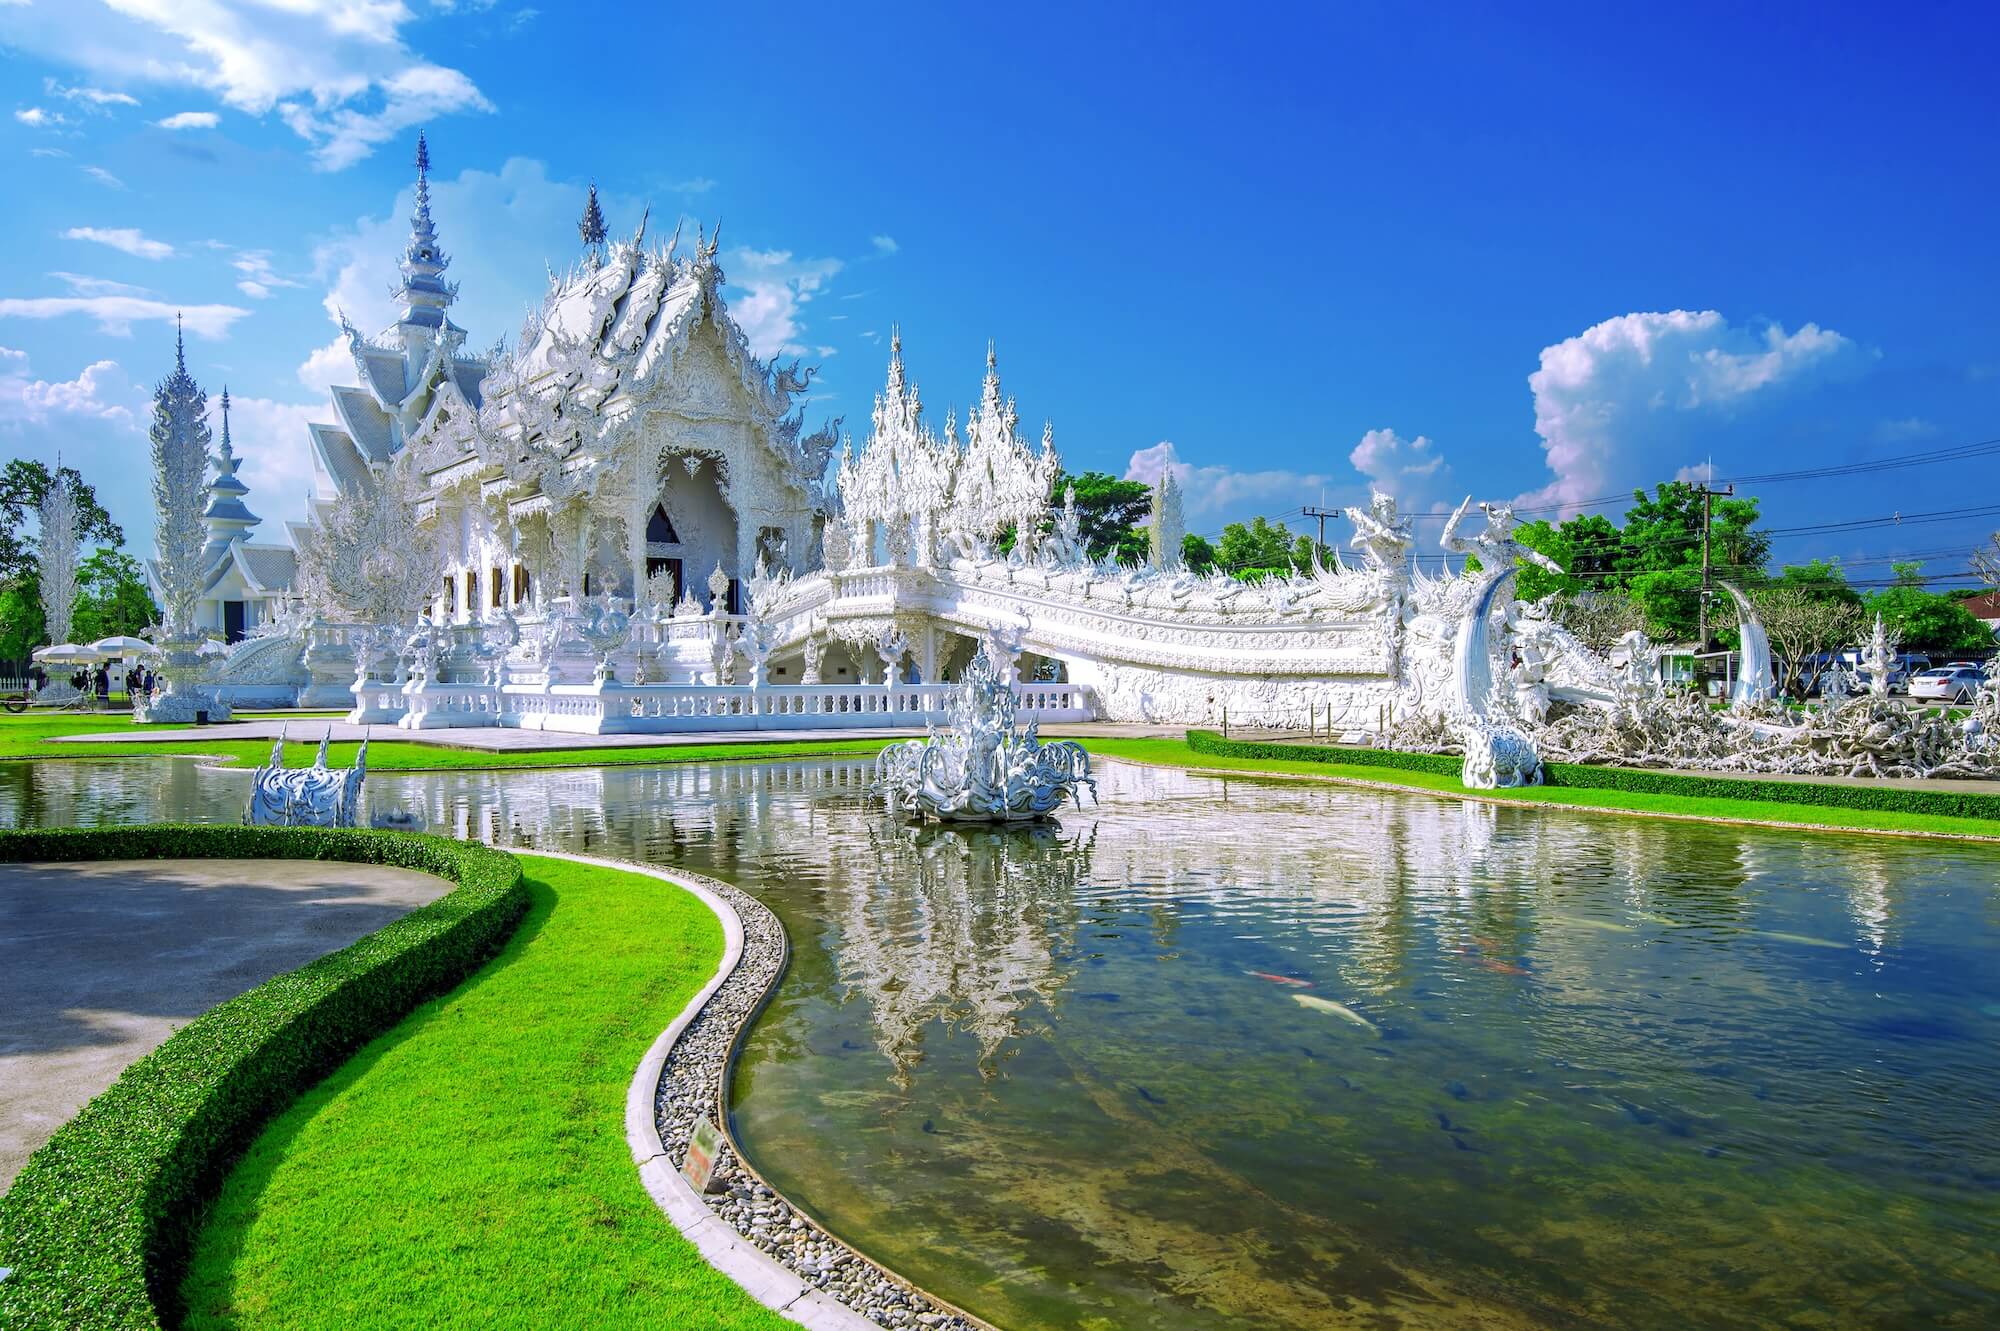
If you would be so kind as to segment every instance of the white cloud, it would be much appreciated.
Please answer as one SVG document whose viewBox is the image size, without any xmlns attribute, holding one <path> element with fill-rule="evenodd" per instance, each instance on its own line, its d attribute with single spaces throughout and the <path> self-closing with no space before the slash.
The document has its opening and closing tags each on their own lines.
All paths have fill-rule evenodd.
<svg viewBox="0 0 2000 1331">
<path fill-rule="evenodd" d="M 171 244 L 146 237 L 140 229 L 132 228 L 72 227 L 62 233 L 64 238 L 101 244 L 135 257 L 156 261 L 172 257 L 177 253 Z"/>
<path fill-rule="evenodd" d="M 475 348 L 518 328 L 524 307 L 542 296 L 546 263 L 560 267 L 579 252 L 574 223 L 584 201 L 583 185 L 549 180 L 543 162 L 513 157 L 497 172 L 467 169 L 454 178 L 431 177 L 432 209 L 445 251 L 452 256 L 451 277 L 462 285 L 460 299 L 451 312 L 454 320 L 469 330 Z M 389 293 L 398 280 L 397 260 L 407 241 L 415 188 L 406 185 L 379 215 L 366 215 L 313 249 L 314 278 L 328 284 L 324 305 L 330 321 L 342 310 L 366 333 L 388 326 L 395 316 Z M 638 204 L 599 192 L 607 217 L 638 219 Z"/>
<path fill-rule="evenodd" d="M 125 93 L 92 87 L 65 87 L 53 79 L 47 79 L 44 86 L 50 95 L 61 97 L 73 103 L 81 103 L 89 107 L 101 109 L 116 105 L 131 106 L 139 105 L 137 99 Z"/>
<path fill-rule="evenodd" d="M 271 262 L 271 251 L 261 250 L 239 250 L 231 265 L 244 276 L 236 284 L 239 291 L 254 299 L 267 299 L 274 288 L 295 288 L 304 285 L 277 272 Z"/>
<path fill-rule="evenodd" d="M 123 530 L 134 553 L 148 550 L 151 529 L 150 472 L 133 460 L 145 458 L 144 430 L 150 419 L 150 393 L 113 360 L 98 360 L 81 367 L 74 378 L 49 380 L 34 374 L 25 353 L 0 347 L 0 449 L 13 456 L 32 457 L 53 465 L 59 453 L 64 464 L 76 467 Z M 170 358 L 171 344 L 163 349 Z"/>
<path fill-rule="evenodd" d="M 670 184 L 667 188 L 678 193 L 700 195 L 708 192 L 715 188 L 717 184 L 715 180 L 705 177 L 696 177 Z"/>
<path fill-rule="evenodd" d="M 34 128 L 53 128 L 70 122 L 60 114 L 37 106 L 15 110 L 14 117 L 19 123 Z"/>
<path fill-rule="evenodd" d="M 1190 518 L 1220 519 L 1247 516 L 1252 509 L 1293 508 L 1308 497 L 1315 498 L 1335 482 L 1326 475 L 1280 469 L 1245 472 L 1223 465 L 1198 466 L 1180 460 L 1174 443 L 1164 441 L 1131 454 L 1124 478 L 1155 484 L 1170 468 L 1182 486 L 1185 514 Z"/>
<path fill-rule="evenodd" d="M 252 534 L 252 540 L 279 544 L 285 540 L 283 521 L 304 519 L 307 509 L 306 497 L 313 485 L 313 470 L 307 427 L 313 420 L 326 420 L 329 412 L 325 405 L 297 404 L 256 397 L 232 396 L 230 421 L 233 447 L 242 459 L 240 475 L 251 490 L 246 503 L 265 523 Z"/>
<path fill-rule="evenodd" d="M 1700 422 L 1729 416 L 1769 397 L 1775 390 L 1832 376 L 1856 354 L 1854 344 L 1839 333 L 1808 323 L 1792 334 L 1776 324 L 1755 328 L 1733 326 L 1717 311 L 1632 313 L 1610 319 L 1541 352 L 1540 368 L 1528 377 L 1535 402 L 1536 425 L 1553 479 L 1522 501 L 1571 505 L 1655 482 L 1704 456 Z"/>
<path fill-rule="evenodd" d="M 217 113 L 206 111 L 183 111 L 153 122 L 157 127 L 172 131 L 215 128 L 219 123 L 220 118 Z"/>
<path fill-rule="evenodd" d="M 871 237 L 871 243 L 878 252 L 884 255 L 892 255 L 898 252 L 900 247 L 897 241 L 891 236 L 884 234 L 878 234 Z"/>
<path fill-rule="evenodd" d="M 802 259 L 785 250 L 760 251 L 741 246 L 730 253 L 726 267 L 731 285 L 743 293 L 731 301 L 731 312 L 748 339 L 753 352 L 761 357 L 808 354 L 808 348 L 797 341 L 804 327 L 800 313 L 843 267 L 840 259 Z"/>
<path fill-rule="evenodd" d="M 123 295 L 21 298 L 0 298 L 0 317 L 46 320 L 80 313 L 95 320 L 100 331 L 111 336 L 131 336 L 133 323 L 146 322 L 172 324 L 179 315 L 188 332 L 210 339 L 226 338 L 232 323 L 248 314 L 247 310 L 234 306 L 214 304 L 181 306 L 159 300 Z"/>
<path fill-rule="evenodd" d="M 275 112 L 311 146 L 316 166 L 335 171 L 367 157 L 374 147 L 416 125 L 458 112 L 494 109 L 469 76 L 429 61 L 405 44 L 401 31 L 417 17 L 403 0 L 107 0 L 112 15 L 78 3 L 28 6 L 10 23 L 9 44 L 115 83 L 143 83 L 204 89 L 227 107 L 260 116 Z"/>
<path fill-rule="evenodd" d="M 111 188 L 122 190 L 126 188 L 125 182 L 104 168 L 92 164 L 81 168 L 82 172 L 99 183 Z"/>
<path fill-rule="evenodd" d="M 0 427 L 42 426 L 61 419 L 106 421 L 129 425 L 136 423 L 145 395 L 136 389 L 117 362 L 100 360 L 84 367 L 74 380 L 53 382 L 32 377 L 27 353 L 0 346 Z"/>
<path fill-rule="evenodd" d="M 1369 480 L 1372 487 L 1396 497 L 1405 509 L 1418 507 L 1435 493 L 1449 471 L 1444 458 L 1426 435 L 1404 440 L 1394 429 L 1381 428 L 1367 431 L 1349 454 L 1350 464 Z"/>
<path fill-rule="evenodd" d="M 296 370 L 299 382 L 325 396 L 335 384 L 352 382 L 355 377 L 354 360 L 344 337 L 336 336 L 331 342 L 314 350 Z"/>
<path fill-rule="evenodd" d="M 147 288 L 126 283 L 58 270 L 50 272 L 49 276 L 63 282 L 73 294 L 84 296 L 116 295 L 150 297 L 156 293 Z"/>
<path fill-rule="evenodd" d="M 68 152 L 59 148 L 43 147 L 34 147 L 29 150 L 31 156 L 50 158 L 66 158 L 70 156 Z"/>
</svg>

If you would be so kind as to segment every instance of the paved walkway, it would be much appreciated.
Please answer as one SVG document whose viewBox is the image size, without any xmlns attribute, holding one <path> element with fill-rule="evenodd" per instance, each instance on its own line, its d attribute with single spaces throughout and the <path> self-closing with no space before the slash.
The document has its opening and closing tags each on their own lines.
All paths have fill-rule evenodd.
<svg viewBox="0 0 2000 1331">
<path fill-rule="evenodd" d="M 191 744 L 229 740 L 271 740 L 283 729 L 290 741 L 316 743 L 330 728 L 333 741 L 395 741 L 488 752 L 527 752 L 725 744 L 765 744 L 795 741 L 853 740 L 921 736 L 922 728 L 852 728 L 741 730 L 639 734 L 594 735 L 495 727 L 407 730 L 391 725 L 357 725 L 338 720 L 308 717 L 289 721 L 271 720 L 237 722 L 182 729 L 137 728 L 119 731 L 52 737 L 48 743 L 85 745 L 106 743 L 167 742 Z M 1185 727 L 1110 723 L 1049 724 L 1041 729 L 1046 736 L 1155 737 L 1182 738 Z"/>
<path fill-rule="evenodd" d="M 345 945 L 450 889 L 442 879 L 406 870 L 336 862 L 239 860 L 148 860 L 53 864 L 0 864 L 0 1192 L 5 1190 L 33 1150 L 133 1062 L 186 1022 L 223 1000 Z"/>
</svg>

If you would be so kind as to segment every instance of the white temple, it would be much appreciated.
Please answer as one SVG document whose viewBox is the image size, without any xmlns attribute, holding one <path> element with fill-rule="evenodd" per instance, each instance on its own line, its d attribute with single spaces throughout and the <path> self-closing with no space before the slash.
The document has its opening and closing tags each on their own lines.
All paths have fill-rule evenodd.
<svg viewBox="0 0 2000 1331">
<path fill-rule="evenodd" d="M 1475 784 L 1512 784 L 1541 778 L 1532 731 L 1573 709 L 1644 716 L 1660 685 L 1644 642 L 1629 643 L 1617 667 L 1505 592 L 1524 550 L 1505 506 L 1486 506 L 1475 534 L 1464 506 L 1445 529 L 1445 549 L 1478 556 L 1481 571 L 1431 577 L 1413 570 L 1411 525 L 1386 494 L 1349 511 L 1358 561 L 1259 582 L 1189 572 L 1180 560 L 1182 494 L 1170 480 L 1154 497 L 1152 559 L 1141 568 L 1092 560 L 1072 503 L 1051 496 L 1062 467 L 1050 425 L 1029 443 L 989 346 L 976 407 L 935 427 L 905 371 L 898 334 L 859 450 L 832 420 L 807 433 L 805 399 L 814 371 L 756 358 L 725 304 L 717 238 L 608 241 L 593 197 L 580 228 L 585 256 L 551 282 L 512 349 L 468 355 L 430 208 L 427 147 L 419 136 L 416 207 L 401 264 L 398 322 L 370 338 L 344 322 L 358 384 L 331 390 L 332 421 L 309 427 L 318 483 L 310 529 L 293 528 L 298 573 L 242 539 L 251 525 L 225 431 L 209 515 L 212 546 L 230 561 L 214 588 L 226 623 L 232 598 L 264 611 L 273 587 L 297 585 L 303 602 L 230 653 L 217 684 L 234 701 L 352 703 L 351 719 L 414 727 L 505 726 L 581 732 L 920 726 L 942 718 L 951 682 L 982 648 L 1032 719 L 1289 726 L 1413 743 L 1428 735 L 1463 749 Z"/>
</svg>

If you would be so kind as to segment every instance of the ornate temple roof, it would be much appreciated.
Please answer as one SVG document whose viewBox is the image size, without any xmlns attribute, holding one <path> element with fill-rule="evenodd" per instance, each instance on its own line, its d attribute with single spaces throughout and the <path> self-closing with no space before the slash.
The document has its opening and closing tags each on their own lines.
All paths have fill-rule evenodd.
<svg viewBox="0 0 2000 1331">
<path fill-rule="evenodd" d="M 353 360 L 358 386 L 333 387 L 331 396 L 336 425 L 313 425 L 313 445 L 326 474 L 338 491 L 344 492 L 399 454 L 443 398 L 456 397 L 476 410 L 481 400 L 481 385 L 490 368 L 488 358 L 462 354 L 466 333 L 446 315 L 457 296 L 457 286 L 443 278 L 451 260 L 440 245 L 429 192 L 430 157 L 426 137 L 420 133 L 417 148 L 416 200 L 408 238 L 398 262 L 400 279 L 392 294 L 400 306 L 397 322 L 373 337 L 365 336 L 341 315 L 341 325 Z"/>
</svg>

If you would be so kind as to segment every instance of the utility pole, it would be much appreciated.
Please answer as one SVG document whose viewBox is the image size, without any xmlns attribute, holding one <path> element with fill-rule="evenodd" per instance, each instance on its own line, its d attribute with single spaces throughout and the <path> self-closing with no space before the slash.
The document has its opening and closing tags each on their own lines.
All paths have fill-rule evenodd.
<svg viewBox="0 0 2000 1331">
<path fill-rule="evenodd" d="M 1701 556 L 1701 584 L 1698 609 L 1698 651 L 1706 651 L 1708 644 L 1708 635 L 1706 615 L 1711 585 L 1711 563 L 1710 530 L 1713 498 L 1734 496 L 1733 482 L 1719 490 L 1712 487 L 1705 478 L 1699 489 L 1702 501 Z"/>
<path fill-rule="evenodd" d="M 1305 517 L 1318 519 L 1318 544 L 1315 550 L 1315 564 L 1320 562 L 1319 551 L 1326 549 L 1325 534 L 1325 524 L 1328 517 L 1341 517 L 1341 511 L 1317 506 L 1307 506 L 1302 510 Z"/>
</svg>

